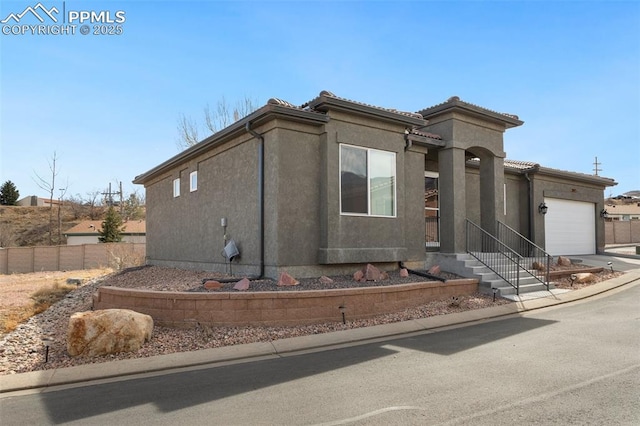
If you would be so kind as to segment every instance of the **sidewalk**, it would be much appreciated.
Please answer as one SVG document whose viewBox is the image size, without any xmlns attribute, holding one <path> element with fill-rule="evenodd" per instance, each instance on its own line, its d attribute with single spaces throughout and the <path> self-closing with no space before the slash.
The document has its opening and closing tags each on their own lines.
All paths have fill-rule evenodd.
<svg viewBox="0 0 640 426">
<path fill-rule="evenodd" d="M 189 352 L 71 367 L 10 375 L 0 376 L 0 394 L 9 392 L 88 382 L 106 379 L 165 371 L 200 366 L 214 366 L 221 363 L 236 362 L 248 362 L 263 359 L 276 358 L 304 351 L 328 349 L 413 333 L 433 332 L 449 327 L 498 318 L 585 299 L 626 285 L 640 285 L 640 257 L 636 256 L 631 261 L 595 255 L 593 256 L 581 256 L 584 262 L 594 266 L 603 266 L 594 262 L 603 263 L 606 267 L 608 261 L 613 262 L 615 269 L 629 271 L 622 276 L 581 289 L 537 299 L 519 301 L 511 304 L 402 322 L 328 333 L 290 338 L 269 342 L 248 344 Z"/>
</svg>

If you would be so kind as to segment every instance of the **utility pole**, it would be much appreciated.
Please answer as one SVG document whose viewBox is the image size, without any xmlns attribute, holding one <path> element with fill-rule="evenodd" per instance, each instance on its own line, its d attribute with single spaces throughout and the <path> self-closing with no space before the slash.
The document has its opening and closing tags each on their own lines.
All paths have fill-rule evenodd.
<svg viewBox="0 0 640 426">
<path fill-rule="evenodd" d="M 106 196 L 106 201 L 109 207 L 113 206 L 113 195 L 120 195 L 121 201 L 122 199 L 122 190 L 120 189 L 120 192 L 112 192 L 111 185 L 111 183 L 109 183 L 108 192 L 104 192 L 100 194 Z M 121 182 L 120 184 L 120 188 L 121 188 Z"/>
<path fill-rule="evenodd" d="M 599 163 L 598 160 L 597 155 L 595 158 L 595 162 L 593 163 L 595 167 L 593 170 L 594 170 L 596 176 L 600 175 L 598 173 L 598 172 L 603 170 L 597 166 L 602 165 L 602 163 Z"/>
</svg>

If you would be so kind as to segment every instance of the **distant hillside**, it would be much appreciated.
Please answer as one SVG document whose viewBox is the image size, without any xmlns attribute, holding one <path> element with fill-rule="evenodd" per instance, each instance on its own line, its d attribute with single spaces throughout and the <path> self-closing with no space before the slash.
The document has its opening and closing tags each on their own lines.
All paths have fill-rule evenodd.
<svg viewBox="0 0 640 426">
<path fill-rule="evenodd" d="M 49 232 L 51 227 L 51 241 L 52 245 L 66 244 L 65 231 L 85 220 L 103 220 L 106 207 L 102 206 L 91 208 L 84 205 L 64 205 L 60 210 L 60 215 L 58 219 L 58 209 L 55 205 L 52 211 L 47 207 L 34 207 L 0 206 L 0 247 L 11 247 L 44 246 L 50 245 Z M 52 212 L 51 225 L 49 221 L 50 216 Z"/>
</svg>

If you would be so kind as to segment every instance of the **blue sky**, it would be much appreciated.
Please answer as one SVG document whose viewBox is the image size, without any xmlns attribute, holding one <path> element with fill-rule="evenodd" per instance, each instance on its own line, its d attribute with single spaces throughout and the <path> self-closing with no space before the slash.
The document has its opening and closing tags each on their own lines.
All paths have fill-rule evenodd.
<svg viewBox="0 0 640 426">
<path fill-rule="evenodd" d="M 326 89 L 339 96 L 384 107 L 414 112 L 454 97 L 494 110 L 518 115 L 526 124 L 505 133 L 505 149 L 509 159 L 538 162 L 543 166 L 592 174 L 596 155 L 602 175 L 616 180 L 618 185 L 606 191 L 607 196 L 640 189 L 640 3 L 608 1 L 411 2 L 299 1 L 280 2 L 76 1 L 42 1 L 43 6 L 60 10 L 125 11 L 122 35 L 0 35 L 0 182 L 12 180 L 22 195 L 48 196 L 36 183 L 36 175 L 49 178 L 49 163 L 56 152 L 58 173 L 56 188 L 67 187 L 67 195 L 86 195 L 122 180 L 125 193 L 144 190 L 130 181 L 177 153 L 177 122 L 181 114 L 200 120 L 204 106 L 224 98 L 231 103 L 249 96 L 262 105 L 272 96 L 300 105 Z M 0 20 L 38 2 L 1 1 Z M 22 23 L 38 24 L 34 17 L 24 16 Z"/>
</svg>

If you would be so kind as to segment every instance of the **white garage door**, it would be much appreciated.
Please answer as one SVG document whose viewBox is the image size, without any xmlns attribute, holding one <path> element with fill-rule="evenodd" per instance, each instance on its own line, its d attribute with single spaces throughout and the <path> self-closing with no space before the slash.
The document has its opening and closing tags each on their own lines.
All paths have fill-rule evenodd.
<svg viewBox="0 0 640 426">
<path fill-rule="evenodd" d="M 545 250 L 552 255 L 569 255 L 594 254 L 596 250 L 595 223 L 595 207 L 594 203 L 574 201 L 552 198 L 543 199 L 549 209 L 545 217 Z"/>
</svg>

